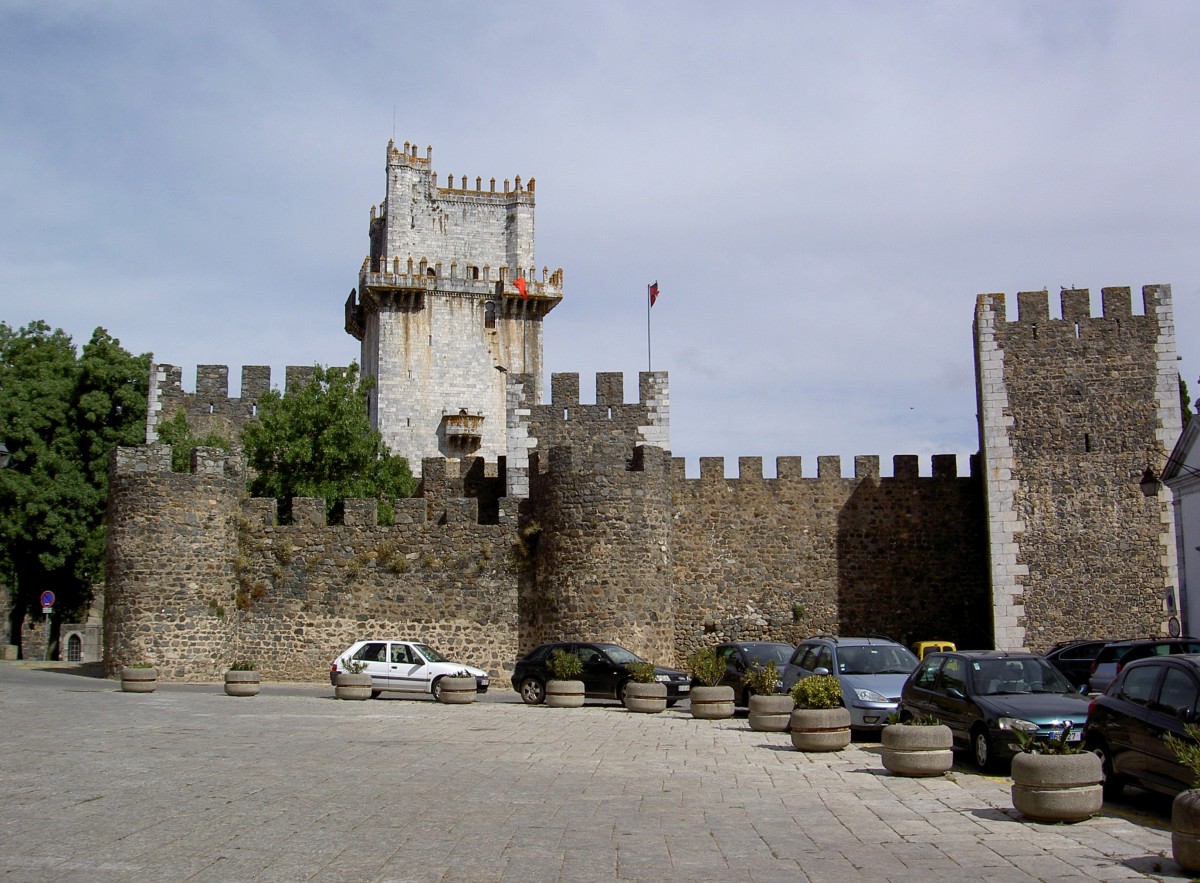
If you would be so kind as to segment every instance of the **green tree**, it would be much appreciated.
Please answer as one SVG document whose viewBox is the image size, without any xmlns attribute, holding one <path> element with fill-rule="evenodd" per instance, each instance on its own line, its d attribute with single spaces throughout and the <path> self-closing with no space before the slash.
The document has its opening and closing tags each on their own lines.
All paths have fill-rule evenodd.
<svg viewBox="0 0 1200 883">
<path fill-rule="evenodd" d="M 107 459 L 114 445 L 140 443 L 144 438 L 149 356 L 133 357 L 100 327 L 78 357 L 69 335 L 40 321 L 16 330 L 0 322 L 0 435 L 12 453 L 10 467 L 0 472 L 0 575 L 13 597 L 12 629 L 19 629 L 25 617 L 38 606 L 38 595 L 47 588 L 56 592 L 59 618 L 79 616 L 92 600 L 92 585 L 103 577 L 103 518 L 107 501 Z"/>
<path fill-rule="evenodd" d="M 1193 414 L 1191 410 L 1188 388 L 1186 383 L 1180 374 L 1179 378 L 1181 411 L 1182 417 L 1182 425 L 1187 426 Z"/>
<path fill-rule="evenodd" d="M 379 433 L 370 429 L 365 399 L 374 379 L 360 379 L 356 363 L 346 368 L 315 366 L 313 380 L 297 388 L 289 388 L 285 396 L 272 389 L 259 400 L 259 420 L 246 424 L 241 441 L 254 474 L 249 486 L 254 495 L 276 498 L 282 516 L 290 514 L 291 497 L 323 497 L 331 513 L 339 500 L 373 498 L 387 504 L 393 499 L 411 496 L 417 484 L 404 458 L 389 453 Z"/>
</svg>

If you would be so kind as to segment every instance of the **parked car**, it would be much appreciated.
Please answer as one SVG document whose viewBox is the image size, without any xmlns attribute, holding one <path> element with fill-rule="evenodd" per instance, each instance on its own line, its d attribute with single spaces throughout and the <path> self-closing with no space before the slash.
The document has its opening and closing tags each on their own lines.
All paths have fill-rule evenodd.
<svg viewBox="0 0 1200 883">
<path fill-rule="evenodd" d="M 945 652 L 957 650 L 956 644 L 948 641 L 932 640 L 926 640 L 913 643 L 910 648 L 918 660 L 923 660 L 926 655 L 933 652 Z"/>
<path fill-rule="evenodd" d="M 1040 656 L 1031 653 L 1003 651 L 960 651 L 928 655 L 902 689 L 901 718 L 932 715 L 950 728 L 956 747 L 969 747 L 980 770 L 991 769 L 998 760 L 1011 757 L 1021 749 L 1016 734 L 1018 730 L 1042 738 L 1059 738 L 1070 723 L 1069 742 L 1081 740 L 1089 704 L 1053 666 Z"/>
<path fill-rule="evenodd" d="M 584 684 L 585 697 L 623 700 L 625 689 L 631 678 L 626 667 L 629 663 L 645 661 L 631 651 L 616 644 L 600 642 L 555 642 L 540 645 L 518 660 L 513 670 L 512 685 L 526 704 L 539 704 L 545 700 L 545 684 L 551 677 L 547 664 L 553 651 L 559 649 L 579 655 L 584 668 L 580 678 Z M 690 678 L 685 672 L 655 665 L 655 680 L 667 686 L 667 706 L 672 706 L 690 693 Z"/>
<path fill-rule="evenodd" d="M 1169 795 L 1194 787 L 1190 770 L 1179 761 L 1164 740 L 1168 733 L 1184 741 L 1193 741 L 1184 733 L 1184 724 L 1200 722 L 1200 655 L 1168 655 L 1141 659 L 1126 665 L 1104 694 L 1095 698 L 1091 704 L 1084 736 L 1085 746 L 1101 756 L 1104 772 L 1104 792 L 1106 797 L 1117 797 L 1128 782 Z"/>
<path fill-rule="evenodd" d="M 1192 638 L 1161 638 L 1112 642 L 1100 650 L 1091 667 L 1088 682 L 1088 690 L 1092 693 L 1103 693 L 1125 665 L 1137 660 L 1154 656 L 1200 653 L 1200 640 Z"/>
<path fill-rule="evenodd" d="M 780 674 L 775 692 L 783 693 L 783 685 L 782 672 L 795 650 L 795 646 L 787 643 L 747 641 L 718 644 L 715 649 L 726 662 L 726 670 L 719 684 L 730 686 L 734 689 L 735 703 L 739 706 L 748 706 L 752 692 L 745 682 L 745 678 L 755 670 L 764 668 L 773 660 Z"/>
<path fill-rule="evenodd" d="M 1077 639 L 1057 643 L 1042 655 L 1063 674 L 1072 685 L 1078 688 L 1088 685 L 1092 665 L 1100 651 L 1111 642 L 1107 640 L 1092 640 Z"/>
<path fill-rule="evenodd" d="M 331 683 L 336 683 L 336 674 L 347 671 L 346 660 L 353 660 L 363 665 L 363 673 L 370 674 L 372 681 L 372 699 L 384 691 L 431 694 L 436 700 L 440 694 L 440 682 L 442 678 L 466 670 L 476 679 L 477 693 L 485 693 L 489 685 L 489 674 L 484 670 L 450 660 L 420 641 L 380 639 L 357 641 L 331 662 L 330 677 Z"/>
<path fill-rule="evenodd" d="M 838 677 L 842 688 L 843 703 L 850 713 L 852 728 L 862 730 L 880 730 L 886 724 L 888 716 L 898 708 L 902 685 L 919 663 L 915 655 L 899 643 L 883 637 L 846 637 L 818 636 L 800 642 L 784 670 L 784 689 L 789 690 L 801 678 L 830 673 Z"/>
</svg>

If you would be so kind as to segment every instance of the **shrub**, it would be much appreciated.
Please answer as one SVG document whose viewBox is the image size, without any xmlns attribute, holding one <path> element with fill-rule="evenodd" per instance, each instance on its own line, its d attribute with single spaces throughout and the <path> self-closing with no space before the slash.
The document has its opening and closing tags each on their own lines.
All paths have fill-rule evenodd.
<svg viewBox="0 0 1200 883">
<path fill-rule="evenodd" d="M 653 683 L 655 679 L 655 667 L 653 663 L 643 661 L 627 663 L 626 668 L 629 673 L 632 680 L 638 683 Z"/>
<path fill-rule="evenodd" d="M 1200 726 L 1192 723 L 1184 724 L 1184 731 L 1191 741 L 1181 739 L 1171 734 L 1166 735 L 1165 740 L 1168 746 L 1180 761 L 1184 765 L 1192 772 L 1193 784 L 1200 784 Z"/>
<path fill-rule="evenodd" d="M 715 648 L 709 647 L 695 651 L 687 658 L 687 667 L 689 672 L 695 680 L 706 686 L 717 686 L 725 672 L 725 661 L 717 652 Z"/>
<path fill-rule="evenodd" d="M 942 725 L 940 719 L 931 714 L 923 714 L 903 719 L 900 712 L 897 710 L 888 715 L 886 721 L 887 725 L 932 726 Z"/>
<path fill-rule="evenodd" d="M 548 661 L 547 666 L 556 680 L 571 680 L 577 678 L 582 672 L 582 661 L 577 655 L 558 648 L 553 651 Z"/>
<path fill-rule="evenodd" d="M 229 670 L 232 671 L 256 671 L 256 666 L 254 662 L 250 660 L 239 660 L 231 663 Z"/>
<path fill-rule="evenodd" d="M 1083 749 L 1079 742 L 1072 743 L 1068 741 L 1073 727 L 1072 722 L 1067 722 L 1058 738 L 1052 739 L 1039 738 L 1033 733 L 1020 730 L 1013 731 L 1022 752 L 1049 755 L 1068 755 L 1082 753 Z"/>
<path fill-rule="evenodd" d="M 366 668 L 366 663 L 348 656 L 341 659 L 340 663 L 344 672 L 352 674 L 360 674 L 364 672 Z"/>
<path fill-rule="evenodd" d="M 757 665 L 752 670 L 745 678 L 746 685 L 757 695 L 771 695 L 776 693 L 781 684 L 777 665 L 774 660 L 770 660 L 765 666 Z"/>
<path fill-rule="evenodd" d="M 790 691 L 797 708 L 820 709 L 830 709 L 839 707 L 842 703 L 842 694 L 840 682 L 837 677 L 830 675 L 814 675 L 799 679 Z"/>
</svg>

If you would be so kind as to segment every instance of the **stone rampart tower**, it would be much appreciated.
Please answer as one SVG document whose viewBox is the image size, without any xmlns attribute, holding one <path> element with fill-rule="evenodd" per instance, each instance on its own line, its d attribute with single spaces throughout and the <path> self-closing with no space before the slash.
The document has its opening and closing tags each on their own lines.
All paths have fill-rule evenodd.
<svg viewBox="0 0 1200 883">
<path fill-rule="evenodd" d="M 1004 294 L 980 294 L 976 306 L 975 341 L 980 439 L 984 469 L 995 647 L 1043 650 L 1054 642 L 1082 636 L 1129 637 L 1163 634 L 1177 600 L 1174 528 L 1168 492 L 1160 486 L 1148 497 L 1139 484 L 1147 468 L 1160 475 L 1169 449 L 1180 432 L 1181 418 L 1170 286 L 1154 285 L 1142 288 L 1143 314 L 1132 314 L 1130 288 L 1103 288 L 1103 317 L 1090 316 L 1088 290 L 1062 290 L 1060 319 L 1050 317 L 1047 291 L 1018 292 L 1016 320 L 1006 318 Z"/>
<path fill-rule="evenodd" d="M 361 372 L 377 381 L 369 403 L 371 420 L 392 452 L 404 456 L 418 475 L 423 458 L 481 456 L 492 462 L 506 453 L 506 373 L 542 377 L 543 317 L 562 299 L 562 270 L 537 272 L 534 254 L 534 179 L 524 184 L 519 176 L 498 189 L 494 177 L 486 184 L 477 176 L 471 188 L 465 175 L 458 181 L 450 174 L 442 187 L 431 167 L 431 147 L 419 158 L 416 145 L 388 143 L 386 166 L 387 188 L 382 204 L 370 212 L 370 253 L 361 268 L 358 289 L 346 300 L 345 330 L 361 341 Z"/>
</svg>

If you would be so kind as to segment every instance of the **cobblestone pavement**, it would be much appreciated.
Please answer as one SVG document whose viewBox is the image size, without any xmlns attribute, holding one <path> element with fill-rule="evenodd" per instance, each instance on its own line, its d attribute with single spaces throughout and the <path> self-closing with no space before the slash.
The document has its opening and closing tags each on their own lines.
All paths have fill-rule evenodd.
<svg viewBox="0 0 1200 883">
<path fill-rule="evenodd" d="M 1023 822 L 1011 808 L 1007 778 L 980 776 L 961 766 L 938 780 L 902 779 L 885 774 L 876 744 L 858 742 L 839 754 L 809 755 L 792 750 L 787 734 L 753 733 L 743 717 L 719 722 L 695 720 L 678 708 L 659 715 L 634 715 L 611 703 L 563 710 L 518 705 L 512 691 L 499 691 L 470 706 L 446 706 L 423 700 L 335 701 L 329 686 L 266 686 L 257 698 L 227 698 L 218 686 L 161 685 L 155 694 L 122 694 L 116 682 L 0 662 L 0 782 L 0 876 L 18 881 L 108 880 L 543 881 L 676 880 L 767 881 L 1110 880 L 1179 878 L 1163 813 L 1122 809 L 1074 826 Z"/>
</svg>

